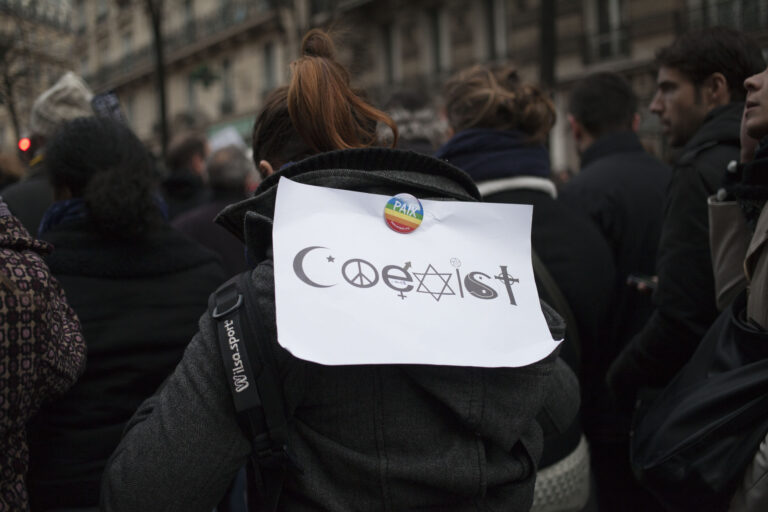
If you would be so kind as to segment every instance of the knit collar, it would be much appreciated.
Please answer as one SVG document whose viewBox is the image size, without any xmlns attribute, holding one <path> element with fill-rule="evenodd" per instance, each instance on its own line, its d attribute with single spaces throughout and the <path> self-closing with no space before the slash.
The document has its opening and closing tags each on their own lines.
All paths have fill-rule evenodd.
<svg viewBox="0 0 768 512">
<path fill-rule="evenodd" d="M 525 137 L 520 132 L 478 128 L 465 130 L 458 133 L 436 152 L 436 158 L 444 159 L 465 171 L 478 183 L 489 180 L 519 176 L 535 176 L 546 178 L 550 176 L 550 164 L 547 150 L 541 145 L 532 145 L 526 142 Z"/>
<path fill-rule="evenodd" d="M 581 157 L 581 168 L 585 167 L 596 160 L 613 154 L 645 151 L 636 133 L 631 131 L 625 131 L 621 132 L 607 134 L 600 137 L 585 150 Z"/>
<path fill-rule="evenodd" d="M 38 236 L 61 224 L 86 219 L 88 215 L 88 209 L 85 200 L 81 198 L 73 198 L 54 202 L 45 212 L 38 228 Z"/>
<path fill-rule="evenodd" d="M 378 148 L 366 148 L 335 151 L 313 156 L 281 169 L 261 182 L 253 197 L 229 206 L 218 215 L 215 221 L 230 231 L 241 240 L 245 238 L 243 221 L 248 213 L 264 216 L 270 223 L 274 213 L 274 206 L 278 182 L 282 176 L 301 183 L 356 191 L 373 192 L 395 189 L 425 198 L 440 197 L 467 201 L 480 200 L 480 195 L 472 179 L 459 169 L 434 158 L 413 152 Z"/>
<path fill-rule="evenodd" d="M 268 254 L 272 238 L 272 225 L 278 182 L 282 176 L 300 183 L 348 190 L 382 194 L 409 193 L 423 199 L 454 199 L 464 201 L 478 201 L 481 196 L 471 178 L 463 171 L 445 162 L 415 152 L 377 148 L 366 148 L 335 151 L 313 156 L 291 165 L 268 177 L 260 184 L 253 197 L 227 207 L 214 220 L 245 242 L 251 261 L 258 262 Z"/>
</svg>

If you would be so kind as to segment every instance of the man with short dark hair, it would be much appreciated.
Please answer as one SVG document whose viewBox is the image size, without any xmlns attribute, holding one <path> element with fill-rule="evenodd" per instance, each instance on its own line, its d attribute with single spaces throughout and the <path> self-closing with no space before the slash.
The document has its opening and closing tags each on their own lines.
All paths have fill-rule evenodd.
<svg viewBox="0 0 768 512">
<path fill-rule="evenodd" d="M 210 198 L 210 193 L 206 185 L 205 164 L 209 151 L 208 143 L 206 137 L 202 134 L 192 132 L 179 135 L 171 141 L 166 157 L 166 165 L 170 174 L 162 184 L 163 194 L 168 204 L 170 218 L 174 218 L 181 213 L 199 206 L 208 202 Z"/>
<path fill-rule="evenodd" d="M 630 275 L 651 275 L 655 273 L 656 251 L 660 235 L 663 213 L 664 195 L 670 176 L 669 168 L 645 152 L 636 133 L 639 122 L 637 111 L 637 98 L 627 81 L 618 74 L 605 72 L 594 74 L 578 82 L 571 93 L 568 118 L 581 160 L 581 172 L 566 185 L 560 196 L 563 200 L 588 214 L 595 222 L 611 247 L 617 270 L 611 324 L 605 331 L 605 337 L 600 348 L 606 355 L 600 374 L 604 375 L 607 365 L 623 346 L 644 324 L 651 312 L 650 300 L 625 284 Z"/>
<path fill-rule="evenodd" d="M 605 376 L 609 365 L 635 333 L 641 329 L 653 311 L 649 296 L 626 284 L 631 275 L 651 275 L 655 273 L 656 251 L 661 231 L 665 191 L 670 178 L 670 168 L 645 152 L 636 133 L 639 122 L 637 111 L 638 100 L 629 83 L 618 74 L 605 72 L 591 75 L 577 82 L 571 93 L 568 118 L 581 160 L 581 170 L 562 190 L 561 199 L 590 216 L 610 246 L 616 269 L 608 321 L 602 330 L 598 346 L 583 346 L 582 350 L 595 355 L 583 359 L 598 363 L 582 374 L 582 421 L 591 445 L 593 473 L 596 479 L 598 500 L 602 510 L 618 510 L 630 495 L 643 508 L 643 494 L 634 482 L 627 457 L 628 432 L 624 422 L 616 420 L 605 384 Z"/>
<path fill-rule="evenodd" d="M 256 171 L 253 163 L 239 147 L 230 145 L 213 152 L 208 161 L 206 170 L 212 194 L 212 201 L 183 213 L 173 220 L 172 226 L 219 255 L 229 277 L 247 269 L 243 243 L 229 232 L 213 222 L 217 214 L 230 204 L 241 201 L 246 198 L 249 181 L 255 179 Z"/>
<path fill-rule="evenodd" d="M 763 70 L 765 63 L 759 47 L 745 35 L 730 29 L 716 27 L 706 30 L 685 34 L 672 45 L 657 52 L 657 91 L 649 108 L 660 118 L 665 133 L 674 147 L 681 147 L 667 194 L 664 222 L 657 257 L 658 287 L 654 294 L 655 310 L 650 320 L 613 363 L 608 373 L 608 383 L 620 405 L 630 409 L 639 388 L 663 387 L 686 362 L 717 315 L 708 233 L 707 197 L 716 193 L 728 162 L 739 159 L 739 130 L 746 92 L 743 83 L 746 78 Z"/>
</svg>

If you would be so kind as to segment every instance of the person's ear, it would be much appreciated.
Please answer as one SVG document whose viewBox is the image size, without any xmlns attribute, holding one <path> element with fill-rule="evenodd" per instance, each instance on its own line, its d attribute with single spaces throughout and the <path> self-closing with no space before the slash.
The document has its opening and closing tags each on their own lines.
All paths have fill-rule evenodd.
<svg viewBox="0 0 768 512">
<path fill-rule="evenodd" d="M 641 120 L 640 116 L 638 113 L 634 113 L 632 121 L 631 126 L 633 132 L 637 132 L 638 131 Z"/>
<path fill-rule="evenodd" d="M 204 155 L 200 154 L 201 153 L 197 153 L 192 156 L 192 158 L 190 162 L 190 166 L 193 172 L 203 177 L 205 176 L 205 160 Z"/>
<path fill-rule="evenodd" d="M 730 92 L 727 80 L 723 74 L 719 72 L 715 72 L 708 77 L 705 81 L 703 89 L 705 97 L 704 98 L 707 105 L 712 108 L 730 103 Z"/>
<path fill-rule="evenodd" d="M 455 135 L 455 130 L 451 127 L 445 107 L 438 108 L 438 117 L 440 122 L 443 126 L 442 135 L 443 141 L 440 141 L 441 143 L 450 139 Z"/>
<path fill-rule="evenodd" d="M 266 178 L 274 173 L 274 171 L 270 163 L 265 160 L 260 160 L 258 167 L 259 171 L 263 178 Z"/>
<path fill-rule="evenodd" d="M 585 133 L 583 125 L 578 121 L 575 118 L 572 114 L 568 114 L 567 118 L 572 134 L 574 138 L 577 142 L 581 141 Z"/>
</svg>

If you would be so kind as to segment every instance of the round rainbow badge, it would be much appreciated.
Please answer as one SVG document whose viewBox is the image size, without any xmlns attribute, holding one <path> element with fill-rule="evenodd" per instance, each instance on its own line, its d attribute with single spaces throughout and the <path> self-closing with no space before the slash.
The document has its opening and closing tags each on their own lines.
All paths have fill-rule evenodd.
<svg viewBox="0 0 768 512">
<path fill-rule="evenodd" d="M 419 200 L 412 195 L 403 193 L 392 197 L 387 203 L 384 210 L 385 221 L 390 228 L 395 231 L 403 234 L 411 232 L 418 228 L 423 219 L 423 209 Z"/>
</svg>

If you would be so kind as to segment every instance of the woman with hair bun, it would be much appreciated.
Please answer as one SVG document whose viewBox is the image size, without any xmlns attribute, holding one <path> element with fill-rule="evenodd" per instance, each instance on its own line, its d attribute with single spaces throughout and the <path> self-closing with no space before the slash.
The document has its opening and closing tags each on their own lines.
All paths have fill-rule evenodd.
<svg viewBox="0 0 768 512">
<path fill-rule="evenodd" d="M 276 88 L 267 98 L 264 107 L 256 119 L 253 132 L 253 157 L 262 177 L 267 177 L 284 165 L 295 162 L 312 155 L 337 150 L 379 146 L 377 127 L 381 124 L 388 127 L 393 133 L 392 148 L 397 144 L 398 132 L 394 122 L 383 112 L 368 104 L 350 87 L 350 77 L 346 69 L 335 60 L 335 49 L 332 41 L 326 32 L 315 29 L 306 34 L 303 43 L 303 56 L 291 64 L 293 78 L 289 86 Z"/>
<path fill-rule="evenodd" d="M 447 117 L 454 136 L 434 155 L 466 171 L 477 184 L 485 202 L 533 204 L 532 247 L 542 263 L 540 268 L 534 267 L 540 296 L 565 314 L 551 289 L 542 278 L 542 268 L 550 274 L 575 317 L 575 325 L 568 325 L 561 356 L 580 377 L 583 401 L 588 402 L 595 386 L 603 386 L 604 375 L 593 375 L 600 356 L 600 333 L 605 321 L 612 284 L 613 264 L 610 249 L 590 220 L 557 200 L 557 190 L 552 180 L 548 151 L 545 145 L 555 121 L 555 108 L 549 97 L 538 87 L 523 82 L 514 67 L 477 65 L 462 71 L 449 79 L 444 88 L 444 100 Z M 579 422 L 575 421 L 566 433 L 545 443 L 542 475 L 561 472 L 555 462 L 562 461 L 564 467 L 576 468 L 580 473 L 571 475 L 579 484 L 569 487 L 573 493 L 560 499 L 573 500 L 560 508 L 550 502 L 542 504 L 546 510 L 576 510 L 574 503 L 584 505 L 588 495 L 588 453 Z M 537 484 L 537 498 L 546 499 L 546 494 L 539 494 L 542 476 Z"/>
<path fill-rule="evenodd" d="M 266 496 L 250 495 L 252 510 L 319 511 L 384 510 L 424 510 L 459 511 L 483 509 L 526 511 L 531 507 L 536 461 L 540 454 L 541 432 L 535 418 L 542 408 L 545 387 L 554 373 L 562 375 L 553 355 L 525 368 L 481 368 L 411 365 L 326 366 L 298 359 L 277 343 L 271 234 L 278 180 L 282 175 L 303 184 L 391 195 L 402 193 L 447 200 L 478 201 L 479 195 L 471 179 L 459 169 L 427 156 L 377 147 L 377 126 L 381 123 L 396 131 L 391 119 L 362 99 L 351 87 L 347 71 L 335 60 L 332 41 L 323 31 L 313 30 L 304 37 L 302 57 L 293 63 L 290 85 L 271 94 L 254 125 L 254 158 L 265 178 L 254 197 L 225 209 L 217 221 L 243 239 L 255 268 L 241 278 L 250 279 L 251 297 L 261 312 L 264 339 L 246 341 L 249 353 L 267 351 L 273 355 L 279 389 L 262 396 L 282 395 L 288 421 L 285 432 L 290 461 L 284 479 Z M 222 496 L 235 473 L 255 451 L 250 434 L 238 422 L 217 335 L 220 325 L 210 312 L 201 319 L 199 332 L 192 340 L 182 362 L 163 387 L 138 410 L 105 473 L 101 505 L 103 511 L 168 510 L 209 512 Z M 263 480 L 251 475 L 250 484 L 268 484 L 280 476 L 280 464 L 260 465 Z M 553 315 L 551 329 L 559 322 Z"/>
<path fill-rule="evenodd" d="M 130 129 L 112 119 L 79 118 L 65 124 L 47 146 L 45 163 L 57 200 L 45 214 L 38 235 L 56 248 L 46 261 L 80 319 L 88 351 L 85 372 L 72 389 L 55 401 L 44 405 L 29 428 L 30 454 L 29 493 L 33 511 L 98 506 L 101 471 L 118 443 L 123 428 L 140 403 L 157 389 L 181 358 L 211 289 L 226 279 L 217 256 L 168 227 L 156 189 L 156 177 L 151 156 Z"/>
</svg>

